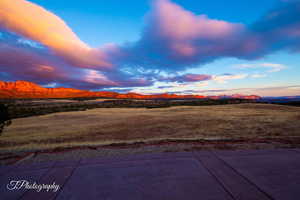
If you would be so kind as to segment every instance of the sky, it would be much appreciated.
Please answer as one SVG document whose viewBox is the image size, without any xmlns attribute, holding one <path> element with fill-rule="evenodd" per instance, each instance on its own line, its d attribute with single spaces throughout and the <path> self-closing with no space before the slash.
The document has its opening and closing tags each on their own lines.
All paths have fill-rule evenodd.
<svg viewBox="0 0 300 200">
<path fill-rule="evenodd" d="M 300 0 L 204 0 L 200 1 L 188 0 L 89 0 L 53 0 L 49 1 L 41 0 L 0 0 L 0 80 L 5 81 L 25 80 L 37 83 L 45 87 L 69 87 L 97 91 L 132 92 L 146 94 L 168 93 L 212 95 L 227 95 L 236 94 L 268 96 L 295 96 L 300 94 Z"/>
</svg>

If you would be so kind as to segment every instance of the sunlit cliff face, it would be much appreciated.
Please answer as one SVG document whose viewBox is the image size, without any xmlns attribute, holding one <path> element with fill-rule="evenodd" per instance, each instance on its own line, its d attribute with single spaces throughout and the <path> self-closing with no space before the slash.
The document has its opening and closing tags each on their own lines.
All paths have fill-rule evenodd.
<svg viewBox="0 0 300 200">
<path fill-rule="evenodd" d="M 129 93 L 121 94 L 114 92 L 108 92 L 104 91 L 98 92 L 93 92 L 85 90 L 80 90 L 69 88 L 45 88 L 33 83 L 25 81 L 7 82 L 0 81 L 0 98 L 59 98 L 82 97 L 101 97 L 123 99 L 183 99 L 181 98 L 190 99 L 198 99 L 207 98 L 218 99 L 223 97 L 219 96 L 208 97 L 201 95 L 186 95 L 168 94 L 164 94 L 146 95 L 135 93 Z M 261 97 L 254 95 L 233 95 L 232 97 L 236 98 L 245 99 L 257 99 Z"/>
</svg>

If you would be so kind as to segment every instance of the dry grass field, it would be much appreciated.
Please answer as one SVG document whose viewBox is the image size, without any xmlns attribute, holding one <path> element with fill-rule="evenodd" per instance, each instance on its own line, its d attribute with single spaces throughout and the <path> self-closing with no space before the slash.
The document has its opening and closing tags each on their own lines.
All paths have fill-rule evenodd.
<svg viewBox="0 0 300 200">
<path fill-rule="evenodd" d="M 0 137 L 0 150 L 34 150 L 49 149 L 59 147 L 69 147 L 89 145 L 100 145 L 114 143 L 129 143 L 143 141 L 155 141 L 167 139 L 185 139 L 189 140 L 198 139 L 243 139 L 285 137 L 289 137 L 300 136 L 300 107 L 262 104 L 237 104 L 235 105 L 198 106 L 185 106 L 166 108 L 147 109 L 145 108 L 101 108 L 84 111 L 69 112 L 65 112 L 25 118 L 14 119 L 11 125 L 5 128 L 3 133 Z"/>
</svg>

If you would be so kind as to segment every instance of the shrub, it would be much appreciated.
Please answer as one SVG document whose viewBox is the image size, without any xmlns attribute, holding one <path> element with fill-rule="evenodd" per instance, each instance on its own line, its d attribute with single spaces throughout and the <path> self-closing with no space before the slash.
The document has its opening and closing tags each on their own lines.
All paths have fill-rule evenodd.
<svg viewBox="0 0 300 200">
<path fill-rule="evenodd" d="M 11 124 L 11 119 L 9 115 L 8 108 L 6 105 L 2 104 L 0 104 L 0 136 L 5 126 L 7 126 Z"/>
</svg>

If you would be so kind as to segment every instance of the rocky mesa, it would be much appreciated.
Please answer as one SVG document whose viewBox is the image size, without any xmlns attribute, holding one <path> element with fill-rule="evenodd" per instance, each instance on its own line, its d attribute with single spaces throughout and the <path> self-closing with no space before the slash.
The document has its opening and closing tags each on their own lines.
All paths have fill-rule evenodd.
<svg viewBox="0 0 300 200">
<path fill-rule="evenodd" d="M 6 98 L 4 99 L 11 98 L 64 98 L 87 97 L 99 97 L 106 98 L 129 99 L 198 99 L 209 98 L 214 99 L 229 98 L 252 99 L 259 99 L 260 97 L 256 95 L 242 95 L 238 94 L 227 96 L 215 96 L 193 95 L 189 95 L 167 94 L 169 93 L 150 95 L 146 95 L 134 93 L 130 93 L 122 94 L 116 92 L 104 91 L 100 91 L 96 92 L 92 91 L 75 89 L 71 88 L 44 88 L 37 84 L 31 82 L 25 81 L 8 82 L 0 81 L 0 98 Z"/>
</svg>

